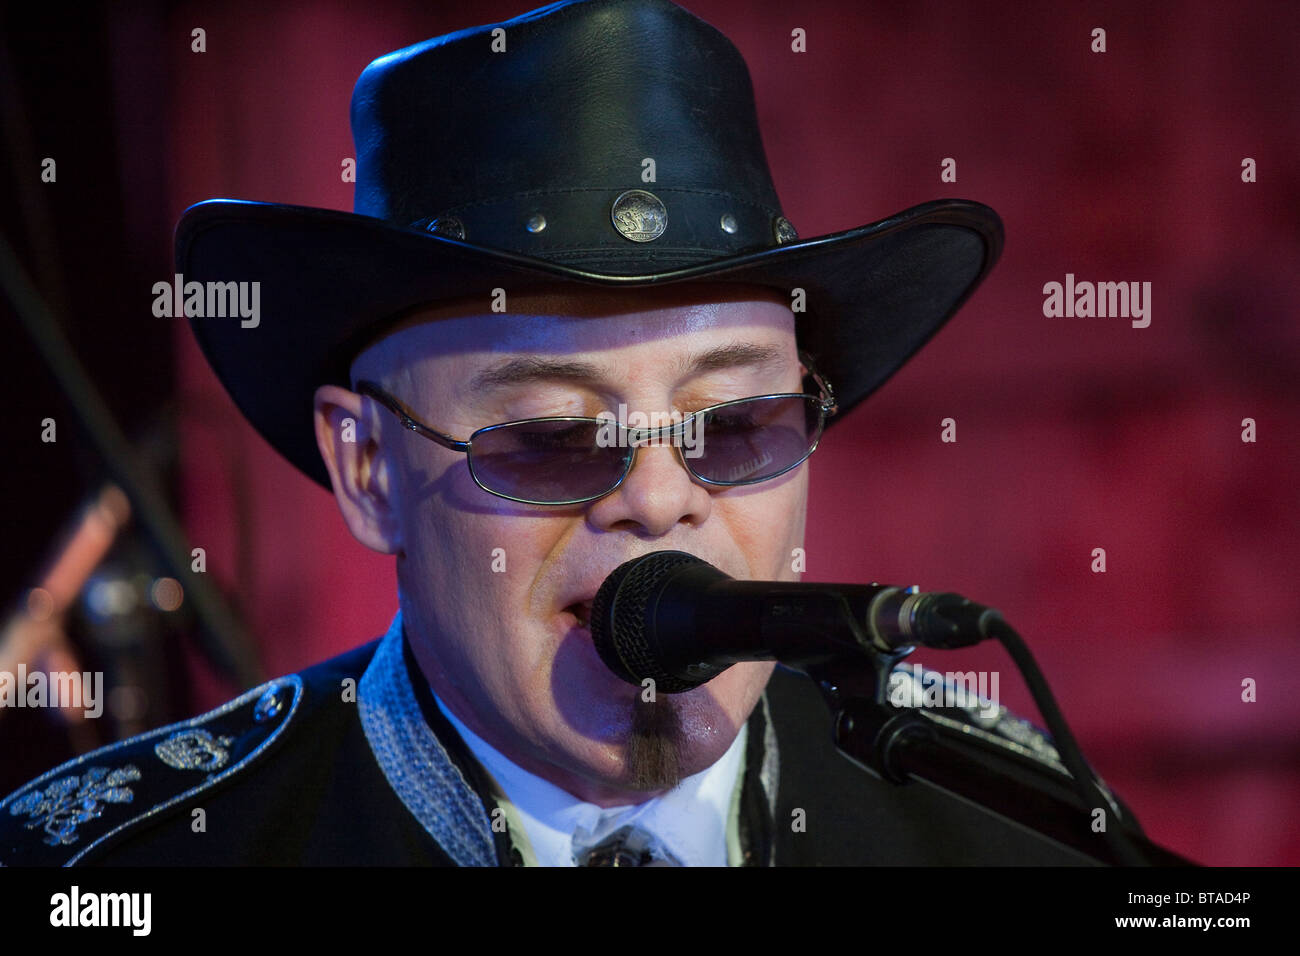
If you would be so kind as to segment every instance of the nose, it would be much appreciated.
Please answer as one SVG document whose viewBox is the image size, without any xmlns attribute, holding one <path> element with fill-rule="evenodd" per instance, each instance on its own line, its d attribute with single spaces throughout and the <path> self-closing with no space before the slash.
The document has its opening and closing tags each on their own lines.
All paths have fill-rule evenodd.
<svg viewBox="0 0 1300 956">
<path fill-rule="evenodd" d="M 711 511 L 712 497 L 707 489 L 694 481 L 684 465 L 678 448 L 671 444 L 649 445 L 642 444 L 635 448 L 632 468 L 618 489 L 589 505 L 588 521 L 601 531 L 628 530 L 649 538 L 661 538 L 681 522 L 695 528 L 707 519 Z"/>
</svg>

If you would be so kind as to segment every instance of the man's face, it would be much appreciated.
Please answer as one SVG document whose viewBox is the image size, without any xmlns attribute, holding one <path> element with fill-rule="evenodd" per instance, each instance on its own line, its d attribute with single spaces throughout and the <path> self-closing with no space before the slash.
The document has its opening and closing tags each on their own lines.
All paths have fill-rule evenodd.
<svg viewBox="0 0 1300 956">
<path fill-rule="evenodd" d="M 791 551 L 804 543 L 807 467 L 755 485 L 716 489 L 694 482 L 670 445 L 642 447 L 625 482 L 603 498 L 577 506 L 524 506 L 489 494 L 475 485 L 463 455 L 409 432 L 376 403 L 354 396 L 371 450 L 360 466 L 363 508 L 339 495 L 351 527 L 368 545 L 395 552 L 406 631 L 432 689 L 468 726 L 516 763 L 586 800 L 608 806 L 640 801 L 711 765 L 725 752 L 756 703 L 774 665 L 742 662 L 694 691 L 643 702 L 641 690 L 608 672 L 573 606 L 590 601 L 609 572 L 631 558 L 666 548 L 692 553 L 740 579 L 794 580 Z M 432 310 L 416 316 L 362 353 L 353 365 L 353 380 L 376 381 L 431 427 L 462 440 L 487 425 L 531 417 L 616 415 L 621 404 L 654 422 L 727 400 L 765 393 L 802 391 L 792 313 L 772 291 L 696 288 L 694 292 L 562 293 L 511 296 L 507 313 Z"/>
</svg>

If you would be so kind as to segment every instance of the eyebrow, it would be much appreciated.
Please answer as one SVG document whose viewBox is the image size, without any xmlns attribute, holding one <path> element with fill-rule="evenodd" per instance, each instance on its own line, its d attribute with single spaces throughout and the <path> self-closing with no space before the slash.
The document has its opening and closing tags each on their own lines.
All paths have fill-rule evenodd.
<svg viewBox="0 0 1300 956">
<path fill-rule="evenodd" d="M 543 381 L 552 381 L 591 386 L 599 384 L 606 380 L 605 372 L 597 365 L 584 361 L 548 359 L 526 356 L 499 362 L 476 373 L 469 384 L 472 390 L 485 391 Z M 745 366 L 767 367 L 777 364 L 785 354 L 780 346 L 749 343 L 731 343 L 709 349 L 681 363 L 683 377 Z"/>
</svg>

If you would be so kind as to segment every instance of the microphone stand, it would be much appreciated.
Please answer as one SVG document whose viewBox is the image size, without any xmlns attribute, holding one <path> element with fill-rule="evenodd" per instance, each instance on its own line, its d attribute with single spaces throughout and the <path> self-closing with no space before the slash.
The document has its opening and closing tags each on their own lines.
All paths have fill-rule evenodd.
<svg viewBox="0 0 1300 956">
<path fill-rule="evenodd" d="M 1104 816 L 1106 827 L 1122 827 L 1122 833 L 1105 834 L 1093 831 L 1094 808 L 1086 806 L 1078 794 L 1076 780 L 1062 764 L 1034 755 L 1030 749 L 971 724 L 920 708 L 899 707 L 888 701 L 889 676 L 895 665 L 914 650 L 910 647 L 887 653 L 837 658 L 799 668 L 816 682 L 834 718 L 834 743 L 843 754 L 873 775 L 900 786 L 918 778 L 1104 864 L 1151 866 L 1189 866 L 1195 864 L 1149 841 L 1099 782 L 1097 786 L 1109 803 Z"/>
</svg>

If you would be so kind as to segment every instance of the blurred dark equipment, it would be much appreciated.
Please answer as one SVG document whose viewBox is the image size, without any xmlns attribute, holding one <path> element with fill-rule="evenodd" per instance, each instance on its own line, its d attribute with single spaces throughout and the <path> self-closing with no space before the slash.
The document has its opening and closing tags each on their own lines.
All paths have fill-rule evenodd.
<svg viewBox="0 0 1300 956">
<path fill-rule="evenodd" d="M 0 315 L 13 315 L 29 336 L 9 334 L 4 396 L 23 423 L 3 485 L 10 552 L 2 601 L 12 602 L 0 638 L 0 669 L 104 673 L 102 720 L 86 719 L 80 709 L 0 710 L 0 793 L 74 754 L 187 714 L 191 703 L 176 638 L 193 636 L 201 655 L 222 679 L 242 689 L 261 681 L 260 667 L 243 624 L 206 575 L 191 572 L 190 546 L 168 504 L 166 470 L 174 455 L 172 422 L 157 410 L 171 392 L 169 327 L 149 322 L 148 295 L 132 296 L 148 275 L 168 269 L 162 175 L 133 175 L 118 164 L 136 153 L 119 152 L 115 129 L 108 122 L 115 85 L 128 82 L 143 104 L 150 101 L 149 70 L 117 74 L 107 8 L 93 7 L 76 19 L 56 10 L 5 10 L 0 31 L 0 105 L 9 189 L 0 208 Z M 143 37 L 166 19 L 160 6 L 116 18 L 113 24 Z M 42 566 L 37 560 L 59 521 L 88 490 L 89 504 L 78 513 Z M 60 437 L 82 435 L 83 440 L 44 444 L 30 440 L 46 417 L 56 420 Z M 133 127 L 133 148 L 147 156 L 161 127 Z M 58 157 L 58 184 L 39 175 L 48 156 Z M 84 64 L 79 72 L 51 72 L 50 63 L 72 59 Z M 94 386 L 87 364 L 94 369 L 119 410 Z M 64 331 L 74 316 L 73 331 L 83 363 Z"/>
</svg>

